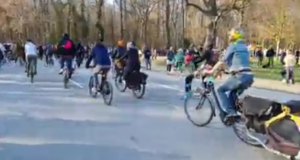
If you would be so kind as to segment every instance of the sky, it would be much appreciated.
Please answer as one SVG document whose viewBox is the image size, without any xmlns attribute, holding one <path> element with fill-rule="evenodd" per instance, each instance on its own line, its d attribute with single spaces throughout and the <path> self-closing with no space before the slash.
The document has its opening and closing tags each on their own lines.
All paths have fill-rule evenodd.
<svg viewBox="0 0 300 160">
<path fill-rule="evenodd" d="M 114 4 L 113 3 L 114 0 L 107 0 L 106 2 L 110 4 Z"/>
</svg>

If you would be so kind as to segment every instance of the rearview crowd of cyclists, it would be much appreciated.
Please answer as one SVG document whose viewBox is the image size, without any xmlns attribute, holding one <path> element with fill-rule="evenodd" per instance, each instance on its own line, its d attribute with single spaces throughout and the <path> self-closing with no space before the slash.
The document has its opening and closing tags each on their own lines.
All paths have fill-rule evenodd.
<svg viewBox="0 0 300 160">
<path fill-rule="evenodd" d="M 118 74 L 118 69 L 122 69 L 124 80 L 128 79 L 130 74 L 135 71 L 140 72 L 141 64 L 139 54 L 144 54 L 144 58 L 150 67 L 151 56 L 153 57 L 151 50 L 146 47 L 141 51 L 139 50 L 134 42 L 130 42 L 118 41 L 116 49 L 108 49 L 108 47 L 103 44 L 104 38 L 100 35 L 95 45 L 90 49 L 80 43 L 76 44 L 70 38 L 68 34 L 64 34 L 57 44 L 58 45 L 52 45 L 36 46 L 32 40 L 28 39 L 24 46 L 24 50 L 21 46 L 21 52 L 24 54 L 19 54 L 16 59 L 20 59 L 26 62 L 26 72 L 29 60 L 35 64 L 35 74 L 37 58 L 43 59 L 44 56 L 46 60 L 48 60 L 55 57 L 60 59 L 60 68 L 59 75 L 63 72 L 64 65 L 66 64 L 67 69 L 71 71 L 71 75 L 74 68 L 72 64 L 74 59 L 79 67 L 85 57 L 87 60 L 85 66 L 87 68 L 91 68 L 90 64 L 93 62 L 93 73 L 95 76 L 95 81 L 98 81 L 98 74 L 104 71 L 106 75 L 113 65 Z M 217 89 L 220 99 L 220 103 L 226 110 L 229 114 L 223 118 L 227 119 L 236 115 L 236 113 L 233 108 L 233 101 L 232 96 L 237 89 L 244 90 L 250 87 L 254 80 L 254 76 L 251 71 L 250 64 L 250 54 L 249 54 L 242 29 L 239 28 L 230 30 L 229 39 L 230 43 L 223 56 L 220 60 L 213 50 L 213 44 L 207 46 L 204 49 L 200 48 L 198 49 L 191 45 L 186 51 L 182 50 L 178 50 L 179 54 L 175 55 L 173 47 L 170 47 L 166 54 L 167 56 L 167 70 L 170 71 L 175 58 L 178 67 L 183 64 L 182 59 L 186 62 L 193 61 L 196 65 L 192 73 L 185 78 L 185 98 L 190 98 L 191 84 L 193 79 L 200 74 L 204 78 L 209 75 L 212 75 L 222 69 L 226 66 L 230 72 L 234 72 L 235 74 L 227 79 Z M 7 57 L 7 53 L 5 49 L 4 52 L 0 44 L 0 52 L 2 56 L 1 61 Z"/>
</svg>

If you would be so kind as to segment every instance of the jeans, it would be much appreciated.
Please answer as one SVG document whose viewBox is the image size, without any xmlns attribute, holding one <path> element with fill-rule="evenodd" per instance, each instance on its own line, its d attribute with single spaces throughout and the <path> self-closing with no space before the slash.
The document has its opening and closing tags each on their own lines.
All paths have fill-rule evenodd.
<svg viewBox="0 0 300 160">
<path fill-rule="evenodd" d="M 73 58 L 61 58 L 60 63 L 60 68 L 63 69 L 64 67 L 65 62 L 67 66 L 67 68 L 70 72 L 71 70 L 72 72 L 72 66 Z"/>
<path fill-rule="evenodd" d="M 238 74 L 228 78 L 226 81 L 217 88 L 217 94 L 218 94 L 221 107 L 229 114 L 235 114 L 236 112 L 234 108 L 235 104 L 234 100 L 233 102 L 234 96 L 238 93 L 234 92 L 239 89 L 244 90 L 248 88 L 253 84 L 254 80 L 254 76 L 251 74 Z"/>
<path fill-rule="evenodd" d="M 145 63 L 146 69 L 151 69 L 151 60 L 149 59 L 145 59 Z"/>
<path fill-rule="evenodd" d="M 268 57 L 268 63 L 270 67 L 273 67 L 274 65 L 274 57 Z"/>
<path fill-rule="evenodd" d="M 29 72 L 30 64 L 33 63 L 34 67 L 34 71 L 32 72 L 36 73 L 37 71 L 37 56 L 35 55 L 27 55 L 26 58 L 26 71 Z"/>
</svg>

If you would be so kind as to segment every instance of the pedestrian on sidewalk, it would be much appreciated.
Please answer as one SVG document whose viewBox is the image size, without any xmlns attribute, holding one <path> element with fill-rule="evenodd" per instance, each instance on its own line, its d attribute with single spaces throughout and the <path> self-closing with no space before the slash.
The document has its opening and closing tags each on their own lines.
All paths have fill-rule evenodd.
<svg viewBox="0 0 300 160">
<path fill-rule="evenodd" d="M 292 83 L 290 84 L 294 84 L 294 66 L 296 62 L 295 56 L 294 56 L 292 51 L 291 50 L 287 50 L 286 57 L 285 55 L 284 62 L 283 70 L 281 74 L 283 79 L 283 82 L 288 83 L 286 84 Z"/>
<path fill-rule="evenodd" d="M 167 53 L 167 71 L 170 72 L 171 72 L 172 66 L 174 63 L 174 59 L 175 55 L 173 47 L 170 47 Z"/>
<path fill-rule="evenodd" d="M 184 60 L 185 56 L 184 58 L 184 53 L 183 49 L 179 48 L 181 49 L 178 49 L 178 51 L 176 55 L 176 59 L 175 57 L 176 61 L 175 62 L 176 66 L 175 64 L 177 70 L 179 70 L 181 74 L 183 72 L 183 68 Z"/>
<path fill-rule="evenodd" d="M 147 70 L 151 70 L 151 50 L 146 46 L 144 46 L 143 50 L 145 65 Z"/>
</svg>

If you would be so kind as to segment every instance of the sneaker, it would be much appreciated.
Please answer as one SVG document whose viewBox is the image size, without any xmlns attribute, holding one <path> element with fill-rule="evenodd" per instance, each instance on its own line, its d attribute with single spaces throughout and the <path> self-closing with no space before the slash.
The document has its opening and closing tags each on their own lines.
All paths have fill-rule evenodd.
<svg viewBox="0 0 300 160">
<path fill-rule="evenodd" d="M 229 126 L 233 124 L 236 116 L 237 117 L 239 116 L 235 113 L 230 113 L 228 114 L 224 117 L 224 120 L 223 120 L 226 125 Z"/>
<path fill-rule="evenodd" d="M 94 93 L 98 91 L 97 90 L 96 87 L 93 87 L 92 89 L 92 93 L 93 91 Z"/>
<path fill-rule="evenodd" d="M 283 83 L 287 83 L 286 79 L 283 79 L 282 81 Z"/>
<path fill-rule="evenodd" d="M 61 69 L 59 73 L 60 74 L 64 73 L 63 72 L 63 69 Z"/>
<path fill-rule="evenodd" d="M 184 99 L 186 99 L 190 98 L 191 94 L 190 92 L 186 92 L 184 95 Z"/>
</svg>

